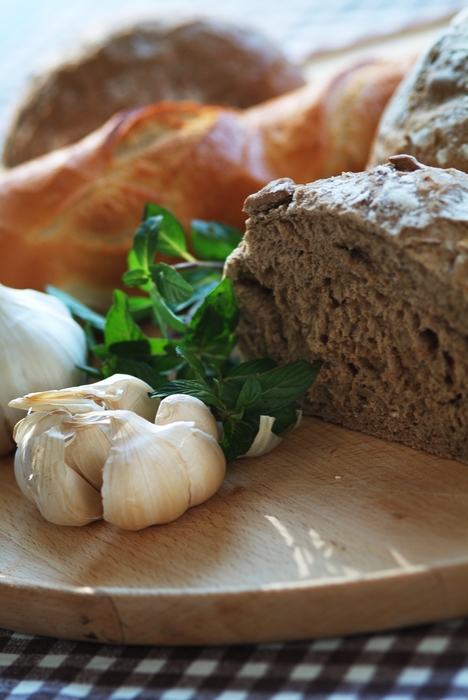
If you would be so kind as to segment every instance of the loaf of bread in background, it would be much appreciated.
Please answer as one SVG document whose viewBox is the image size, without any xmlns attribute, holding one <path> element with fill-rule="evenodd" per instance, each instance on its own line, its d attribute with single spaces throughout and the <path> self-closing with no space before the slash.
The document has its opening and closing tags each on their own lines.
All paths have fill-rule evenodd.
<svg viewBox="0 0 468 700">
<path fill-rule="evenodd" d="M 245 202 L 249 216 L 244 240 L 228 259 L 224 270 L 232 280 L 241 311 L 239 330 L 240 346 L 245 358 L 270 356 L 281 364 L 300 359 L 325 361 L 316 381 L 304 399 L 305 412 L 347 427 L 468 463 L 468 175 L 458 171 L 423 167 L 403 156 L 390 163 L 362 173 L 344 175 L 298 187 L 288 178 L 271 183 Z"/>
<path fill-rule="evenodd" d="M 459 13 L 418 61 L 395 93 L 383 115 L 369 163 L 370 167 L 379 163 L 385 163 L 388 157 L 396 153 L 407 153 L 416 157 L 420 162 L 437 167 L 453 167 L 468 172 L 468 10 Z"/>
<path fill-rule="evenodd" d="M 223 104 L 245 108 L 299 87 L 305 83 L 301 69 L 287 60 L 278 48 L 256 31 L 220 20 L 204 19 L 143 21 L 120 29 L 75 49 L 72 56 L 34 77 L 21 99 L 7 136 L 2 161 L 9 167 L 77 141 L 101 126 L 118 111 L 164 100 L 193 100 L 202 103 Z"/>
<path fill-rule="evenodd" d="M 174 213 L 188 230 L 192 218 L 220 221 L 244 229 L 245 213 L 241 210 L 246 197 L 277 177 L 289 176 L 302 183 L 349 170 L 363 170 L 380 114 L 407 67 L 407 62 L 376 61 L 353 67 L 326 84 L 309 85 L 246 111 L 194 103 L 162 103 L 121 113 L 80 142 L 0 173 L 0 282 L 9 286 L 42 288 L 48 284 L 59 286 L 89 304 L 104 307 L 126 268 L 126 257 L 146 202 L 157 202 Z"/>
</svg>

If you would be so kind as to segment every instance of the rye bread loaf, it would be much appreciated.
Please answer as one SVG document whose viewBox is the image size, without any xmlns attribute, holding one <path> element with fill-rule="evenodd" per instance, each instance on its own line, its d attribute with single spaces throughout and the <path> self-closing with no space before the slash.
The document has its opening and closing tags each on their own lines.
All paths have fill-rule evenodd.
<svg viewBox="0 0 468 700">
<path fill-rule="evenodd" d="M 388 157 L 396 153 L 409 153 L 425 164 L 445 168 L 454 167 L 468 173 L 468 8 L 456 16 L 408 73 L 389 102 L 382 117 L 369 161 L 369 166 L 385 163 Z"/>
<path fill-rule="evenodd" d="M 241 307 L 240 346 L 245 357 L 271 356 L 280 363 L 303 358 L 311 361 L 320 357 L 324 362 L 316 382 L 303 399 L 304 412 L 370 434 L 468 462 L 468 174 L 422 166 L 408 156 L 396 156 L 391 163 L 365 172 L 340 176 L 301 186 L 288 179 L 275 181 L 247 199 L 245 207 L 250 216 L 244 241 L 227 261 L 226 268 Z"/>
</svg>

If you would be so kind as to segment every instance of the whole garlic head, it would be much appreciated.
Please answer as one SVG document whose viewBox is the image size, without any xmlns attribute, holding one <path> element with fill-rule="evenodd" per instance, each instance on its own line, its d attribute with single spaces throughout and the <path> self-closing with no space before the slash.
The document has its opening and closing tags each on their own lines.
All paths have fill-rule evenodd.
<svg viewBox="0 0 468 700">
<path fill-rule="evenodd" d="M 0 284 L 0 455 L 12 450 L 14 446 L 12 435 L 14 426 L 24 415 L 7 404 L 13 399 L 29 391 L 41 391 L 52 387 L 63 388 L 79 382 L 84 374 L 76 366 L 86 364 L 86 341 L 83 329 L 73 319 L 65 305 L 53 296 L 29 289 L 12 289 Z"/>
<path fill-rule="evenodd" d="M 196 428 L 192 422 L 177 422 L 164 426 L 155 425 L 132 411 L 110 410 L 72 414 L 63 408 L 46 412 L 31 412 L 16 426 L 15 435 L 18 445 L 15 461 L 15 474 L 22 492 L 35 503 L 45 518 L 59 525 L 83 525 L 101 517 L 124 529 L 137 530 L 148 526 L 172 521 L 188 509 L 210 498 L 218 489 L 224 477 L 226 466 L 224 454 L 214 438 Z"/>
</svg>

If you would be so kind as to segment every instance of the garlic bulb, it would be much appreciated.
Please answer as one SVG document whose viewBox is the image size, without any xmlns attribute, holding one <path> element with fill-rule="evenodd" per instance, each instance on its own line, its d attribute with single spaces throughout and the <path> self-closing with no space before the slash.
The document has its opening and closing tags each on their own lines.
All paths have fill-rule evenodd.
<svg viewBox="0 0 468 700">
<path fill-rule="evenodd" d="M 149 399 L 149 394 L 153 391 L 152 387 L 142 380 L 130 375 L 116 374 L 108 378 L 91 384 L 56 390 L 31 393 L 19 398 L 10 401 L 9 406 L 25 410 L 44 412 L 62 408 L 73 414 L 102 410 L 113 410 L 120 409 L 131 410 L 149 421 L 153 421 L 159 404 L 159 400 Z"/>
<path fill-rule="evenodd" d="M 207 405 L 202 401 L 194 396 L 182 394 L 173 394 L 163 399 L 160 404 L 156 414 L 155 423 L 159 425 L 165 425 L 177 421 L 193 421 L 196 428 L 210 435 L 218 441 L 219 437 L 218 425 L 213 415 Z"/>
<path fill-rule="evenodd" d="M 78 382 L 82 376 L 82 372 L 75 367 L 86 363 L 86 343 L 84 331 L 73 319 L 65 305 L 55 297 L 29 289 L 18 290 L 0 285 L 0 454 L 4 454 L 14 448 L 12 437 L 13 427 L 23 414 L 13 408 L 8 407 L 8 402 L 27 391 L 39 391 L 53 387 L 62 388 Z"/>
<path fill-rule="evenodd" d="M 112 435 L 113 446 L 103 470 L 103 486 L 102 491 L 104 519 L 124 529 L 137 530 L 152 524 L 169 522 L 177 518 L 190 507 L 197 505 L 211 497 L 218 489 L 225 475 L 226 464 L 223 452 L 216 441 L 210 436 L 194 427 L 192 422 L 176 422 L 166 426 L 160 426 L 146 423 L 134 414 L 119 411 L 108 414 Z"/>
<path fill-rule="evenodd" d="M 101 517 L 124 529 L 136 530 L 155 524 L 170 522 L 178 517 L 190 507 L 202 503 L 216 492 L 224 477 L 226 464 L 223 452 L 214 438 L 195 427 L 193 422 L 176 422 L 163 426 L 155 425 L 132 411 L 108 410 L 73 414 L 64 409 L 45 412 L 31 412 L 16 426 L 15 433 L 18 449 L 15 459 L 15 474 L 22 492 L 37 505 L 43 516 L 54 523 L 62 525 L 83 525 Z"/>
</svg>

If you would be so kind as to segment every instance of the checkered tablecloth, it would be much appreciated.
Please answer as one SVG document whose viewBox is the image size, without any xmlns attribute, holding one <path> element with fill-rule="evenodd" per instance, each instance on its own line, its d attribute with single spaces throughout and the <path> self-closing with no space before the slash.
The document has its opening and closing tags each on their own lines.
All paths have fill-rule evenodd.
<svg viewBox="0 0 468 700">
<path fill-rule="evenodd" d="M 380 634 L 279 644 L 202 647 L 150 647 L 101 645 L 27 636 L 0 629 L 0 698 L 69 699 L 81 698 L 123 700 L 159 698 L 166 700 L 267 700 L 316 700 L 423 700 L 468 698 L 468 622 L 460 620 Z M 280 3 L 263 0 L 239 0 L 221 3 L 217 0 L 133 1 L 131 14 L 183 13 L 214 14 L 257 26 L 283 47 L 292 58 L 298 60 L 315 51 L 343 46 L 366 37 L 396 31 L 413 24 L 435 20 L 455 12 L 464 3 L 447 0 L 297 0 Z M 62 0 L 0 0 L 0 142 L 8 119 L 10 106 L 27 78 L 37 67 L 44 56 L 98 23 L 129 11 L 129 0 L 82 0 L 74 4 Z"/>
<path fill-rule="evenodd" d="M 0 698 L 47 700 L 54 698 L 61 700 L 82 698 L 122 700 L 266 700 L 365 700 L 432 700 L 439 698 L 458 700 L 468 697 L 468 622 L 455 621 L 447 623 L 382 634 L 279 644 L 202 647 L 158 647 L 114 646 L 79 643 L 0 632 Z"/>
</svg>

